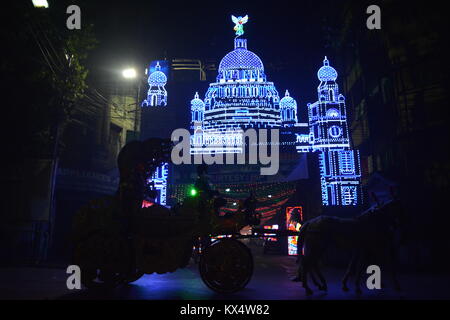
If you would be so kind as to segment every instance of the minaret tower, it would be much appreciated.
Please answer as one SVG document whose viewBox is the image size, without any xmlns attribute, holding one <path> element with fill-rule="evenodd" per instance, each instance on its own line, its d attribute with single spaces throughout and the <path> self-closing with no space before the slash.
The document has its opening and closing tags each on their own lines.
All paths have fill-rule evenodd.
<svg viewBox="0 0 450 320">
<path fill-rule="evenodd" d="M 203 122 L 205 109 L 205 105 L 203 101 L 199 98 L 199 95 L 197 91 L 194 96 L 194 99 L 191 100 L 191 123 L 194 124 L 199 122 Z"/>
<path fill-rule="evenodd" d="M 167 81 L 167 76 L 161 71 L 161 67 L 159 61 L 155 67 L 155 71 L 150 74 L 148 80 L 149 88 L 148 92 L 147 99 L 143 101 L 142 106 L 167 106 L 167 92 L 165 88 Z"/>
<path fill-rule="evenodd" d="M 323 65 L 318 71 L 317 76 L 320 82 L 317 89 L 318 93 L 318 101 L 308 105 L 311 150 L 319 152 L 319 165 L 321 178 L 322 202 L 325 206 L 340 206 L 357 205 L 361 203 L 361 190 L 360 181 L 361 173 L 359 155 L 359 151 L 351 149 L 348 129 L 346 109 L 344 96 L 339 93 L 339 87 L 336 82 L 338 75 L 336 70 L 330 65 L 326 56 Z"/>
<path fill-rule="evenodd" d="M 338 75 L 336 70 L 330 66 L 327 57 L 324 58 L 323 65 L 318 71 L 317 75 L 320 82 L 318 89 L 318 101 L 313 104 L 308 104 L 309 123 L 313 142 L 313 151 L 326 149 L 328 150 L 333 149 L 350 148 L 345 103 L 345 99 L 343 95 L 339 93 L 339 87 L 336 82 Z"/>
<path fill-rule="evenodd" d="M 295 99 L 291 97 L 288 90 L 286 90 L 285 95 L 280 101 L 280 115 L 283 126 L 293 126 L 296 122 L 297 124 L 297 104 Z"/>
</svg>

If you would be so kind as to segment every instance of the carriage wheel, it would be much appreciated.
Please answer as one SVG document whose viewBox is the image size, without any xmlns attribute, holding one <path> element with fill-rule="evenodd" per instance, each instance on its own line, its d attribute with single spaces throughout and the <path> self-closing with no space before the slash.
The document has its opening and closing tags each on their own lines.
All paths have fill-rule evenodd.
<svg viewBox="0 0 450 320">
<path fill-rule="evenodd" d="M 102 288 L 111 289 L 116 287 L 126 281 L 129 272 L 132 259 L 131 252 L 128 242 L 123 238 L 115 236 L 96 233 L 76 245 L 73 258 L 75 264 L 79 266 L 81 271 L 81 281 L 84 286 L 88 288 Z"/>
<path fill-rule="evenodd" d="M 205 249 L 200 258 L 199 269 L 202 279 L 209 288 L 220 293 L 231 293 L 236 292 L 244 288 L 250 280 L 253 272 L 253 258 L 250 249 L 238 240 L 230 239 L 222 239 L 215 242 Z"/>
</svg>

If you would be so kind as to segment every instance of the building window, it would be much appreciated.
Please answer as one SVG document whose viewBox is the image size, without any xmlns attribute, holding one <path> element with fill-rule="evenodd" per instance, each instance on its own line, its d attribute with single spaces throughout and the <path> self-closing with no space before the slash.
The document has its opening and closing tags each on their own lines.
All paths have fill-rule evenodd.
<svg viewBox="0 0 450 320">
<path fill-rule="evenodd" d="M 329 99 L 330 101 L 334 101 L 334 92 L 331 88 L 329 91 Z"/>
<path fill-rule="evenodd" d="M 329 118 L 338 118 L 340 117 L 340 113 L 337 109 L 333 108 L 331 108 L 326 112 L 326 116 Z"/>
<path fill-rule="evenodd" d="M 357 201 L 357 193 L 356 186 L 343 186 L 341 187 L 342 201 L 342 205 L 356 205 Z"/>
<path fill-rule="evenodd" d="M 353 151 L 341 151 L 339 154 L 339 166 L 341 174 L 355 174 L 354 158 Z"/>
</svg>

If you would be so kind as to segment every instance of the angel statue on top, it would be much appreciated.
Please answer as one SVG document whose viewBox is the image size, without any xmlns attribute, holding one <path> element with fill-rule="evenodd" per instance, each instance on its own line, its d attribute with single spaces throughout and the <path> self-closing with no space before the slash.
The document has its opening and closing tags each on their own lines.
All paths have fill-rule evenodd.
<svg viewBox="0 0 450 320">
<path fill-rule="evenodd" d="M 232 15 L 232 19 L 233 23 L 235 23 L 234 31 L 236 32 L 236 36 L 238 37 L 244 34 L 244 31 L 243 26 L 248 20 L 248 15 L 247 15 L 244 17 L 238 16 L 240 17 L 234 17 L 236 16 Z"/>
</svg>

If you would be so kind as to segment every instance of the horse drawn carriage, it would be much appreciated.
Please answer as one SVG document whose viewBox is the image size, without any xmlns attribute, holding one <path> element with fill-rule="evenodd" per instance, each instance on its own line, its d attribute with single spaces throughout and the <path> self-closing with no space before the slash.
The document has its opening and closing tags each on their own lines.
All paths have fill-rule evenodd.
<svg viewBox="0 0 450 320">
<path fill-rule="evenodd" d="M 231 216 L 222 217 L 217 214 L 218 203 L 224 205 L 223 201 L 220 197 L 210 196 L 206 192 L 197 196 L 186 197 L 180 207 L 169 209 L 155 203 L 149 206 L 142 206 L 145 184 L 155 167 L 168 160 L 167 152 L 170 148 L 164 147 L 161 141 L 153 139 L 148 147 L 139 142 L 135 144 L 134 150 L 148 150 L 144 152 L 127 151 L 128 155 L 119 157 L 119 167 L 121 175 L 121 182 L 118 193 L 114 196 L 90 202 L 87 206 L 79 210 L 75 217 L 73 230 L 74 252 L 73 257 L 74 263 L 80 267 L 82 283 L 88 288 L 101 287 L 113 288 L 121 284 L 133 282 L 145 274 L 173 272 L 188 265 L 195 245 L 203 243 L 199 261 L 199 272 L 204 283 L 212 290 L 223 293 L 235 292 L 245 287 L 250 280 L 253 272 L 253 259 L 250 249 L 238 239 L 249 237 L 259 237 L 265 234 L 254 229 L 252 235 L 244 235 L 239 232 L 249 222 L 241 205 L 236 213 Z M 223 235 L 227 236 L 212 242 L 208 240 Z M 278 232 L 276 236 L 288 235 Z M 160 150 L 166 148 L 166 153 Z"/>
</svg>

